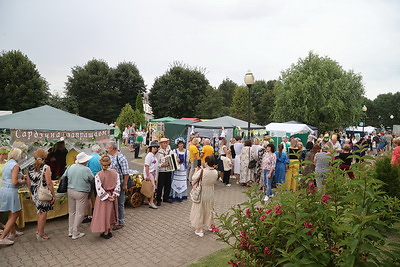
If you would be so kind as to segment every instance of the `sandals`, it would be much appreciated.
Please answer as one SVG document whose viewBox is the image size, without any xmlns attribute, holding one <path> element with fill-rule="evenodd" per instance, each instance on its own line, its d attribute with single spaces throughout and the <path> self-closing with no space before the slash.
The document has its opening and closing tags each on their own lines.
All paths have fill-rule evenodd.
<svg viewBox="0 0 400 267">
<path fill-rule="evenodd" d="M 46 241 L 50 239 L 46 233 L 42 233 L 44 234 L 36 234 L 36 238 L 38 242 Z"/>
</svg>

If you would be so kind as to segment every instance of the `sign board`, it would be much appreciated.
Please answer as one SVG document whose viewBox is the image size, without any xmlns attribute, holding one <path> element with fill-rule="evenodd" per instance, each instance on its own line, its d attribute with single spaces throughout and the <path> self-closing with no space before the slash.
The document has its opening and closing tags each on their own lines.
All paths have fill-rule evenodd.
<svg viewBox="0 0 400 267">
<path fill-rule="evenodd" d="M 11 140 L 13 141 L 18 140 L 22 142 L 26 142 L 47 141 L 60 140 L 62 137 L 65 141 L 78 142 L 88 142 L 95 141 L 99 142 L 103 141 L 105 142 L 109 140 L 110 136 L 110 130 L 81 131 L 43 131 L 29 130 L 15 129 L 11 129 Z"/>
</svg>

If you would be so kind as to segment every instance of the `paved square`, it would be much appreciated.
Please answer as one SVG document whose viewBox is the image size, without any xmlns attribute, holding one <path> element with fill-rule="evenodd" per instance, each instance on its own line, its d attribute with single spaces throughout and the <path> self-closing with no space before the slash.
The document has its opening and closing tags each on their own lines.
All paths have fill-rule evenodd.
<svg viewBox="0 0 400 267">
<path fill-rule="evenodd" d="M 143 205 L 137 208 L 132 208 L 127 203 L 125 219 L 126 225 L 123 229 L 113 232 L 114 237 L 108 240 L 100 238 L 98 233 L 90 233 L 89 224 L 82 224 L 82 231 L 87 235 L 81 239 L 73 240 L 68 237 L 68 220 L 67 216 L 47 221 L 46 231 L 52 239 L 46 242 L 37 242 L 35 237 L 36 223 L 28 223 L 23 230 L 25 234 L 17 238 L 14 246 L 0 247 L 0 266 L 108 266 L 112 265 L 123 266 L 185 266 L 199 258 L 209 254 L 225 246 L 222 242 L 216 242 L 214 234 L 207 232 L 203 238 L 199 238 L 194 234 L 194 230 L 190 225 L 189 217 L 191 206 L 191 201 L 187 200 L 181 203 L 162 203 L 158 210 L 153 210 Z M 225 212 L 233 205 L 245 201 L 246 195 L 242 193 L 245 189 L 235 184 L 228 188 L 218 182 L 215 187 L 215 209 L 217 213 Z M 142 172 L 144 166 L 137 162 L 141 160 L 133 160 L 133 154 L 123 148 L 123 152 L 127 157 L 131 168 Z"/>
</svg>

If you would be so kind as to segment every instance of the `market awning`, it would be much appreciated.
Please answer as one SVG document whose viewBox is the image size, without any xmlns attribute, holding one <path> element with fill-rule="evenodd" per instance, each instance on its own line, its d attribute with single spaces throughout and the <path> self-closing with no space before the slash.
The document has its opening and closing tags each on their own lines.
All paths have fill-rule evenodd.
<svg viewBox="0 0 400 267">
<path fill-rule="evenodd" d="M 164 118 L 153 119 L 149 121 L 152 122 L 168 122 L 172 121 L 177 120 L 176 118 L 168 117 L 162 117 Z"/>
<path fill-rule="evenodd" d="M 110 132 L 113 128 L 107 125 L 57 109 L 50 106 L 46 105 L 43 106 L 27 110 L 4 116 L 0 116 L 0 129 L 10 129 L 12 138 L 13 140 L 17 139 L 26 142 L 30 142 L 38 140 L 53 139 L 59 139 L 63 137 L 66 139 L 71 138 L 78 141 L 88 141 L 109 138 Z"/>
<path fill-rule="evenodd" d="M 217 118 L 212 120 L 199 122 L 194 124 L 195 128 L 219 129 L 223 127 L 227 129 L 232 128 L 241 128 L 242 130 L 247 129 L 248 126 L 248 122 L 228 116 Z M 264 129 L 264 126 L 256 125 L 258 124 L 252 124 L 251 122 L 250 127 L 252 129 Z"/>
</svg>

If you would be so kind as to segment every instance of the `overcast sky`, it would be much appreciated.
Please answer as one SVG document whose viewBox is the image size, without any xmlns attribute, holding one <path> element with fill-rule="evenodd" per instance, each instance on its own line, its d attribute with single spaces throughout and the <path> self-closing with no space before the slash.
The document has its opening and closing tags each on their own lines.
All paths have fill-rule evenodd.
<svg viewBox="0 0 400 267">
<path fill-rule="evenodd" d="M 51 91 L 62 91 L 73 66 L 82 66 L 90 59 L 104 59 L 111 68 L 124 61 L 130 61 L 136 64 L 145 81 L 147 89 L 151 88 L 155 78 L 164 74 L 172 62 L 177 61 L 206 69 L 206 76 L 215 88 L 227 77 L 239 84 L 243 84 L 243 76 L 248 69 L 252 70 L 257 81 L 278 79 L 281 71 L 288 68 L 300 58 L 304 58 L 310 49 L 321 56 L 327 56 L 337 61 L 346 70 L 352 70 L 362 75 L 367 97 L 373 99 L 379 94 L 400 91 L 400 0 L 333 0 L 329 1 L 313 0 L 249 0 L 245 1 L 231 0 L 159 0 L 155 1 L 117 0 L 113 1 L 87 0 L 35 0 L 0 0 L 0 50 L 18 49 L 28 56 L 36 65 L 40 73 L 50 84 Z"/>
</svg>

